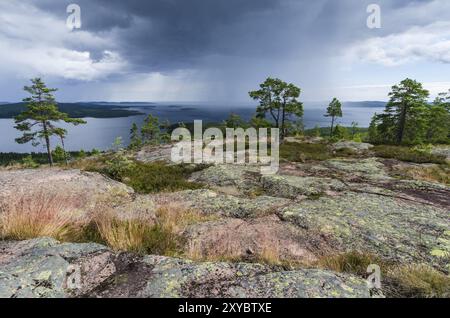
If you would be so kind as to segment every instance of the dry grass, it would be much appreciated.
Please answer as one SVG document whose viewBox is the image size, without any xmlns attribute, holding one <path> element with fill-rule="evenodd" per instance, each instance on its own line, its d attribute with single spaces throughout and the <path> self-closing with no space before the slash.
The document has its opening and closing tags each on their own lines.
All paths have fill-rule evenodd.
<svg viewBox="0 0 450 318">
<path fill-rule="evenodd" d="M 378 264 L 381 269 L 381 276 L 382 290 L 385 296 L 390 297 L 423 298 L 446 298 L 450 297 L 450 277 L 442 273 L 427 265 L 418 264 L 404 265 L 397 265 L 388 263 L 373 255 L 357 252 L 351 252 L 332 256 L 322 257 L 315 266 L 338 272 L 345 272 L 363 277 L 367 277 L 367 267 L 371 264 Z"/>
<path fill-rule="evenodd" d="M 117 251 L 129 251 L 139 253 L 145 253 L 146 251 L 148 237 L 150 236 L 152 229 L 151 224 L 147 221 L 143 219 L 124 219 L 126 220 L 119 219 L 111 212 L 107 211 L 95 216 L 95 217 L 92 221 L 95 226 L 89 228 L 89 238 L 95 237 L 99 238 L 111 248 Z M 99 234 L 95 233 L 96 230 Z"/>
<path fill-rule="evenodd" d="M 69 240 L 75 236 L 79 229 L 80 220 L 77 220 L 75 211 L 79 208 L 79 202 L 83 200 L 77 200 L 71 197 L 65 197 L 58 195 L 51 195 L 44 192 L 39 192 L 32 194 L 18 194 L 8 202 L 4 203 L 0 208 L 0 235 L 3 239 L 18 240 L 25 240 L 43 236 L 52 237 L 61 240 Z"/>
<path fill-rule="evenodd" d="M 96 209 L 105 211 L 94 216 L 89 225 L 85 227 L 81 240 L 88 241 L 94 241 L 105 244 L 117 251 L 128 251 L 143 254 L 154 254 L 171 256 L 180 254 L 184 246 L 184 241 L 181 234 L 187 226 L 195 223 L 209 221 L 211 217 L 202 215 L 198 212 L 185 208 L 179 204 L 167 203 L 158 207 L 156 211 L 156 219 L 141 216 L 130 219 L 119 219 L 112 211 L 105 208 Z"/>
<path fill-rule="evenodd" d="M 388 271 L 385 279 L 385 293 L 390 297 L 424 298 L 450 298 L 450 277 L 426 265 L 402 265 L 394 268 Z"/>
<path fill-rule="evenodd" d="M 406 176 L 415 180 L 420 180 L 432 182 L 436 182 L 444 184 L 450 185 L 450 165 L 446 164 L 440 165 L 435 165 L 427 167 L 410 167 L 406 169 L 401 169 L 400 172 Z"/>
<path fill-rule="evenodd" d="M 217 216 L 206 216 L 194 210 L 184 208 L 181 204 L 168 203 L 160 204 L 156 211 L 156 220 L 149 216 L 136 216 L 132 218 L 119 218 L 112 208 L 104 203 L 100 203 L 91 211 L 82 211 L 81 207 L 84 201 L 82 198 L 48 194 L 44 192 L 29 194 L 19 194 L 12 200 L 0 206 L 0 239 L 19 240 L 25 240 L 40 237 L 51 237 L 61 241 L 80 242 L 95 242 L 104 244 L 118 251 L 128 251 L 145 254 L 174 255 L 183 251 L 184 243 L 181 234 L 186 227 L 192 224 L 217 219 Z"/>
<path fill-rule="evenodd" d="M 373 255 L 365 253 L 354 251 L 349 252 L 335 255 L 321 257 L 315 265 L 320 268 L 331 270 L 336 272 L 349 273 L 365 277 L 367 274 L 367 269 L 370 264 L 377 264 L 381 266 L 385 264 L 377 257 Z"/>
<path fill-rule="evenodd" d="M 243 251 L 240 243 L 230 236 L 233 234 L 226 233 L 224 237 L 219 240 L 215 241 L 213 246 L 209 244 L 206 248 L 200 240 L 193 240 L 188 242 L 185 256 L 190 259 L 198 261 L 210 261 L 215 262 L 219 261 L 230 262 L 255 262 L 275 266 L 284 266 L 291 267 L 292 264 L 282 259 L 279 242 L 272 240 L 264 239 L 258 242 L 258 250 L 252 251 Z M 247 254 L 246 252 L 251 252 Z"/>
</svg>

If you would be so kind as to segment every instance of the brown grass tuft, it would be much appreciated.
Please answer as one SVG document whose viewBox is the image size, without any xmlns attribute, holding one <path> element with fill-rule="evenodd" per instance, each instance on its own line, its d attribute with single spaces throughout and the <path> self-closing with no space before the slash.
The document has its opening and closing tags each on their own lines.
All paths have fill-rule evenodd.
<svg viewBox="0 0 450 318">
<path fill-rule="evenodd" d="M 406 265 L 395 267 L 388 271 L 385 280 L 385 293 L 390 297 L 424 298 L 450 298 L 450 277 L 426 265 L 415 265 Z"/>
<path fill-rule="evenodd" d="M 365 277 L 367 274 L 367 269 L 370 264 L 377 264 L 382 267 L 383 263 L 378 257 L 373 255 L 356 251 L 352 251 L 350 252 L 328 256 L 324 256 L 319 259 L 317 263 L 317 267 L 331 270 L 336 272 L 349 273 Z"/>
<path fill-rule="evenodd" d="M 52 237 L 59 240 L 70 240 L 76 233 L 79 229 L 79 224 L 80 220 L 77 220 L 75 211 L 79 208 L 79 201 L 72 197 L 57 195 L 51 195 L 44 192 L 29 194 L 19 194 L 7 202 L 0 206 L 0 235 L 2 239 L 19 240 L 25 240 L 43 236 Z"/>
</svg>

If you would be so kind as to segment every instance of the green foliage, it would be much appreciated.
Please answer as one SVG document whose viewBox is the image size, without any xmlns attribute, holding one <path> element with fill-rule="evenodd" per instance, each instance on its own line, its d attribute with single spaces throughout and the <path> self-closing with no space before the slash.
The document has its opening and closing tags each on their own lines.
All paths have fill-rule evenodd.
<svg viewBox="0 0 450 318">
<path fill-rule="evenodd" d="M 120 118 L 132 116 L 143 115 L 140 111 L 134 110 L 124 106 L 118 107 L 116 105 L 112 105 L 91 103 L 57 103 L 59 111 L 68 114 L 69 117 L 74 118 Z M 13 118 L 17 116 L 22 112 L 26 110 L 26 103 L 13 103 L 11 104 L 1 105 L 0 110 L 0 118 Z"/>
<path fill-rule="evenodd" d="M 427 129 L 427 117 L 428 109 L 427 100 L 429 93 L 427 90 L 423 89 L 422 84 L 414 80 L 409 79 L 405 79 L 398 85 L 394 85 L 389 95 L 390 99 L 383 114 L 377 115 L 373 120 L 371 126 L 376 127 L 376 131 L 371 130 L 371 137 L 375 141 L 384 143 L 409 144 L 415 144 L 424 142 L 426 137 Z"/>
<path fill-rule="evenodd" d="M 318 125 L 316 125 L 312 132 L 312 135 L 315 137 L 321 137 L 321 133 L 320 128 Z"/>
<path fill-rule="evenodd" d="M 336 118 L 338 117 L 342 117 L 343 115 L 340 101 L 336 98 L 332 98 L 334 99 L 332 100 L 327 108 L 327 113 L 323 116 L 327 117 L 331 117 L 332 121 L 331 122 L 330 133 L 330 137 L 333 137 L 335 132 L 334 129 L 334 123 Z"/>
<path fill-rule="evenodd" d="M 426 141 L 430 143 L 449 143 L 450 141 L 450 89 L 448 93 L 442 93 L 438 96 L 434 102 L 434 104 L 430 106 L 428 111 L 426 121 L 427 119 Z"/>
<path fill-rule="evenodd" d="M 269 78 L 268 77 L 264 83 L 260 84 L 260 89 L 258 90 L 249 92 L 250 97 L 259 101 L 259 105 L 257 108 L 257 117 L 264 118 L 268 112 L 274 121 L 276 127 L 280 129 L 280 138 L 283 139 L 287 131 L 286 123 L 289 117 L 293 115 L 300 119 L 303 115 L 303 104 L 298 99 L 302 90 L 293 84 L 289 84 L 279 79 Z"/>
<path fill-rule="evenodd" d="M 295 162 L 304 162 L 314 160 L 323 161 L 332 158 L 332 155 L 327 145 L 323 143 L 295 143 L 286 142 L 280 145 L 280 157 L 287 160 Z"/>
<path fill-rule="evenodd" d="M 358 123 L 354 121 L 351 124 L 350 132 L 351 134 L 351 138 L 354 139 L 356 134 L 357 134 L 358 130 Z"/>
<path fill-rule="evenodd" d="M 236 129 L 237 128 L 241 128 L 245 129 L 248 127 L 248 123 L 247 123 L 238 115 L 234 113 L 230 113 L 228 118 L 224 121 L 224 124 L 226 128 L 232 128 Z"/>
<path fill-rule="evenodd" d="M 287 131 L 287 135 L 291 135 L 299 137 L 304 135 L 304 125 L 302 120 L 294 120 L 296 121 L 288 122 L 286 123 Z"/>
<path fill-rule="evenodd" d="M 158 118 L 153 116 L 154 115 L 149 114 L 145 120 L 143 125 L 141 128 L 141 132 L 143 143 L 148 144 L 152 144 L 159 143 L 160 141 L 160 134 L 161 134 L 159 122 Z"/>
<path fill-rule="evenodd" d="M 91 155 L 95 156 L 100 154 L 101 153 L 100 150 L 99 150 L 95 148 L 93 150 L 92 148 Z"/>
<path fill-rule="evenodd" d="M 129 149 L 137 149 L 141 147 L 142 145 L 142 141 L 141 137 L 139 133 L 139 129 L 136 123 L 133 123 L 131 128 L 130 131 L 130 142 Z"/>
<path fill-rule="evenodd" d="M 348 128 L 343 127 L 339 125 L 335 125 L 337 126 L 335 127 L 332 139 L 333 141 L 346 140 L 350 139 L 350 135 L 347 129 Z"/>
<path fill-rule="evenodd" d="M 181 165 L 172 166 L 161 163 L 154 163 L 150 164 L 136 163 L 133 169 L 127 170 L 121 178 L 136 191 L 140 193 L 151 193 L 165 191 L 176 191 L 190 189 L 196 189 L 201 188 L 201 185 L 187 181 L 187 177 L 192 173 L 201 168 Z"/>
<path fill-rule="evenodd" d="M 352 140 L 356 142 L 362 142 L 362 137 L 360 133 L 356 133 L 353 137 Z"/>
<path fill-rule="evenodd" d="M 40 78 L 31 79 L 32 86 L 25 86 L 24 90 L 30 94 L 31 96 L 23 100 L 26 104 L 26 110 L 15 117 L 15 128 L 23 132 L 22 137 L 16 139 L 16 142 L 22 144 L 32 142 L 34 147 L 40 144 L 40 140 L 44 139 L 47 150 L 48 158 L 50 165 L 54 164 L 51 151 L 50 138 L 53 135 L 58 135 L 63 139 L 67 132 L 63 129 L 56 127 L 54 123 L 62 121 L 76 125 L 86 123 L 83 120 L 70 118 L 67 114 L 59 111 L 53 94 L 57 89 L 48 88 Z"/>
<path fill-rule="evenodd" d="M 264 118 L 258 117 L 259 116 L 255 116 L 251 118 L 250 122 L 250 126 L 256 128 L 254 129 L 265 128 L 271 128 L 272 126 L 272 125 L 269 121 Z"/>
<path fill-rule="evenodd" d="M 111 146 L 111 150 L 114 152 L 118 152 L 122 150 L 123 148 L 123 141 L 122 137 L 119 136 L 118 138 L 117 136 Z"/>
<path fill-rule="evenodd" d="M 208 166 L 200 165 L 168 165 L 162 162 L 147 163 L 137 162 L 126 157 L 124 153 L 119 153 L 103 157 L 96 160 L 90 160 L 84 170 L 99 172 L 105 174 L 113 179 L 124 183 L 130 186 L 138 193 L 152 193 L 164 191 L 174 191 L 190 189 L 198 189 L 202 185 L 187 181 L 187 179 L 193 172 L 201 170 Z"/>
<path fill-rule="evenodd" d="M 434 155 L 428 152 L 416 150 L 410 147 L 403 146 L 381 145 L 377 145 L 372 149 L 377 156 L 383 158 L 396 159 L 402 161 L 418 163 L 432 163 L 443 164 L 447 161 L 444 156 Z"/>
<path fill-rule="evenodd" d="M 128 172 L 134 169 L 135 165 L 133 161 L 129 159 L 122 153 L 118 153 L 112 157 L 111 160 L 106 161 L 106 165 L 102 172 L 106 173 L 111 178 L 119 181 L 123 181 Z"/>
<path fill-rule="evenodd" d="M 79 159 L 82 159 L 86 157 L 87 156 L 86 152 L 82 149 L 78 152 L 77 152 L 75 156 Z"/>
<path fill-rule="evenodd" d="M 62 147 L 58 145 L 53 151 L 52 153 L 54 161 L 57 162 L 62 162 L 66 160 L 66 153 Z"/>
<path fill-rule="evenodd" d="M 39 167 L 39 164 L 34 161 L 31 155 L 27 155 L 29 156 L 24 157 L 21 162 L 24 167 L 27 168 L 33 169 Z"/>
</svg>

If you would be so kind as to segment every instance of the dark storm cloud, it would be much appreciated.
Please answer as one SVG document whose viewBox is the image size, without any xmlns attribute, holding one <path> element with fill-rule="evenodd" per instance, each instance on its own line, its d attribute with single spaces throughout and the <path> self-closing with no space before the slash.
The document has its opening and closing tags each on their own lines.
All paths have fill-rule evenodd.
<svg viewBox="0 0 450 318">
<path fill-rule="evenodd" d="M 343 9 L 337 2 L 324 0 L 306 1 L 284 0 L 280 1 L 266 0 L 160 0 L 142 1 L 96 0 L 77 0 L 82 10 L 83 30 L 96 33 L 114 32 L 116 45 L 124 58 L 131 62 L 135 69 L 142 71 L 160 71 L 196 67 L 206 58 L 212 56 L 229 56 L 263 58 L 281 58 L 294 54 L 301 50 L 303 55 L 309 52 L 316 54 L 324 49 L 322 43 L 327 41 L 330 46 L 337 28 L 339 13 Z M 47 0 L 39 4 L 40 8 L 59 15 L 71 1 L 62 1 L 57 3 Z"/>
</svg>

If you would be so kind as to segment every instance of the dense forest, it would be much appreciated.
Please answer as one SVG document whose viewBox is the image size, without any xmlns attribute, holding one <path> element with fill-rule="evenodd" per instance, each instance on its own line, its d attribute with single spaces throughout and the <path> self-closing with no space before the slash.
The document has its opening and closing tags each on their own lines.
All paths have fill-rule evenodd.
<svg viewBox="0 0 450 318">
<path fill-rule="evenodd" d="M 129 109 L 129 106 L 121 106 L 93 103 L 58 103 L 58 109 L 62 112 L 66 113 L 73 118 L 84 118 L 88 117 L 95 118 L 111 118 L 126 117 L 138 115 L 142 115 L 142 113 L 138 111 Z M 13 118 L 18 115 L 26 109 L 26 103 L 16 103 L 0 105 L 0 118 Z"/>
</svg>

